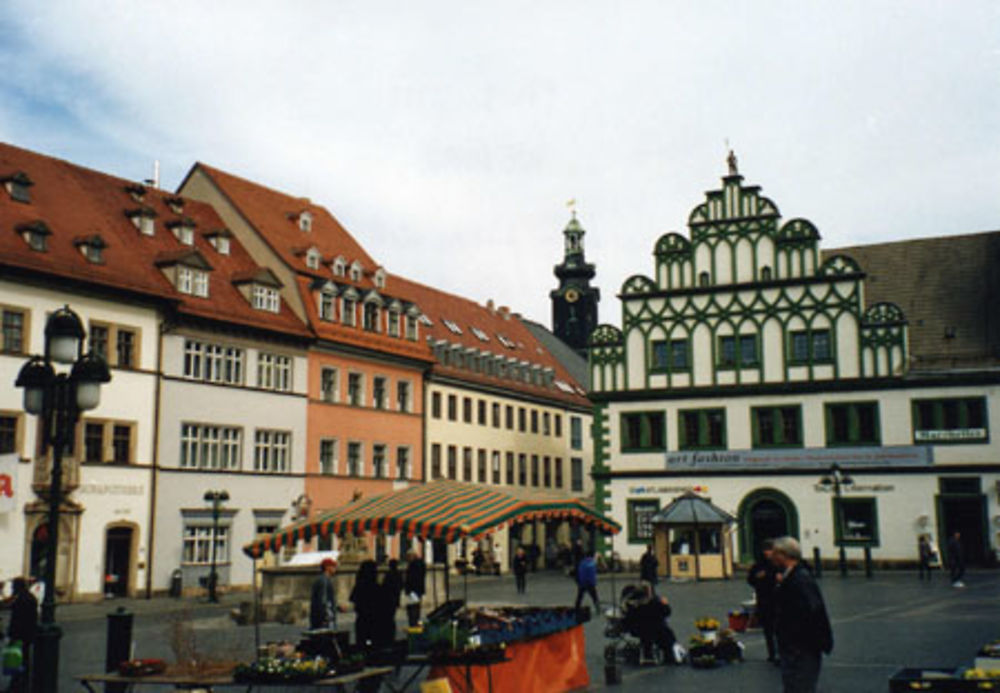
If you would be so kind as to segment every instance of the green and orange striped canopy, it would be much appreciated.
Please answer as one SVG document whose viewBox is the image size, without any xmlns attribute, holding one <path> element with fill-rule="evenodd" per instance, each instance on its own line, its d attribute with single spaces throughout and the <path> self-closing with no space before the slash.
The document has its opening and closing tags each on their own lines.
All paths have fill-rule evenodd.
<svg viewBox="0 0 1000 693">
<path fill-rule="evenodd" d="M 244 552 L 251 557 L 259 557 L 268 552 L 279 552 L 283 547 L 320 537 L 352 535 L 358 536 L 371 533 L 396 534 L 427 539 L 443 539 L 449 543 L 462 538 L 476 539 L 508 526 L 535 520 L 564 519 L 589 525 L 604 533 L 613 534 L 620 531 L 620 525 L 596 512 L 579 499 L 552 496 L 524 495 L 516 491 L 446 480 L 438 480 L 352 502 L 344 506 L 320 513 L 317 517 L 298 521 L 269 535 L 261 535 L 244 547 Z"/>
</svg>

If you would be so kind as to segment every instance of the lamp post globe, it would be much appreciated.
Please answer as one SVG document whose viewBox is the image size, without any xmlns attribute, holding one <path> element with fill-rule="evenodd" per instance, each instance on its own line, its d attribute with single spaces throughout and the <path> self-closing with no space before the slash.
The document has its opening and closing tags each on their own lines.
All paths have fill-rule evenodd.
<svg viewBox="0 0 1000 693">
<path fill-rule="evenodd" d="M 80 356 L 80 347 L 85 334 L 82 322 L 77 314 L 65 305 L 50 315 L 46 323 L 45 331 L 46 351 L 47 355 L 51 360 L 65 364 L 72 364 Z"/>
<path fill-rule="evenodd" d="M 51 384 L 55 377 L 54 369 L 42 356 L 32 356 L 20 369 L 15 385 L 24 389 L 23 399 L 25 412 L 33 415 L 42 414 L 44 407 L 44 398 L 46 390 Z"/>
<path fill-rule="evenodd" d="M 82 411 L 92 410 L 98 406 L 100 399 L 100 386 L 111 380 L 109 369 L 103 358 L 91 351 L 80 358 L 73 366 L 70 376 L 76 387 L 76 406 Z"/>
</svg>

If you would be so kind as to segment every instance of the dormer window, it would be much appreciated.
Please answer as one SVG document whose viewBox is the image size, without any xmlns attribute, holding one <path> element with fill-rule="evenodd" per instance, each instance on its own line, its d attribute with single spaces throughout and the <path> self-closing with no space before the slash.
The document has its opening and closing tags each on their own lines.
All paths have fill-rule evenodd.
<svg viewBox="0 0 1000 693">
<path fill-rule="evenodd" d="M 152 236 L 155 234 L 155 220 L 156 214 L 154 210 L 148 207 L 143 207 L 137 209 L 126 211 L 126 215 L 143 235 Z"/>
<path fill-rule="evenodd" d="M 356 318 L 355 313 L 357 301 L 355 297 L 351 296 L 345 295 L 342 301 L 341 320 L 342 324 L 353 327 L 356 323 Z"/>
<path fill-rule="evenodd" d="M 367 302 L 364 304 L 363 317 L 363 329 L 370 331 L 376 332 L 380 331 L 379 318 L 380 313 L 378 304 L 372 302 Z"/>
<path fill-rule="evenodd" d="M 219 253 L 223 255 L 230 255 L 231 242 L 230 237 L 219 235 L 213 237 L 211 240 L 212 244 Z"/>
<path fill-rule="evenodd" d="M 209 296 L 209 276 L 207 271 L 185 266 L 178 266 L 176 269 L 176 288 L 181 293 L 206 298 Z"/>
<path fill-rule="evenodd" d="M 318 312 L 321 320 L 330 321 L 334 321 L 334 306 L 336 295 L 334 291 L 324 289 L 319 294 Z"/>
<path fill-rule="evenodd" d="M 418 328 L 419 320 L 418 315 L 413 312 L 409 312 L 406 316 L 405 321 L 405 333 L 406 339 L 413 341 L 418 340 L 419 326 Z"/>
<path fill-rule="evenodd" d="M 380 289 L 384 289 L 386 281 L 386 273 L 384 269 L 380 267 L 375 271 L 373 279 L 375 286 Z"/>
<path fill-rule="evenodd" d="M 462 330 L 459 325 L 452 321 L 447 319 L 442 319 L 442 321 L 447 328 L 454 334 L 459 335 L 463 334 Z"/>
<path fill-rule="evenodd" d="M 252 305 L 254 309 L 276 313 L 280 312 L 280 299 L 278 289 L 257 284 L 252 287 Z"/>
<path fill-rule="evenodd" d="M 125 190 L 135 202 L 142 203 L 145 197 L 147 189 L 144 185 L 137 183 L 126 185 Z"/>
<path fill-rule="evenodd" d="M 19 172 L 2 179 L 5 188 L 13 201 L 24 203 L 30 203 L 30 195 L 29 188 L 34 184 L 24 172 Z"/>
<path fill-rule="evenodd" d="M 354 261 L 351 265 L 350 270 L 350 279 L 355 282 L 360 282 L 362 278 L 363 272 L 363 268 L 362 264 L 358 261 Z"/>
<path fill-rule="evenodd" d="M 15 228 L 31 249 L 38 252 L 47 252 L 47 240 L 51 232 L 47 226 L 42 220 L 35 221 L 19 225 Z"/>
<path fill-rule="evenodd" d="M 339 256 L 332 262 L 332 271 L 335 276 L 341 277 L 345 276 L 346 270 L 346 261 L 343 256 Z"/>
<path fill-rule="evenodd" d="M 305 261 L 307 267 L 314 270 L 318 270 L 322 259 L 320 252 L 315 248 L 311 248 L 306 252 Z"/>
<path fill-rule="evenodd" d="M 401 315 L 402 306 L 399 301 L 393 301 L 388 308 L 387 319 L 387 333 L 393 337 L 400 337 Z"/>
<path fill-rule="evenodd" d="M 103 251 L 107 246 L 103 239 L 97 235 L 77 239 L 73 242 L 78 248 L 83 256 L 90 262 L 96 264 L 103 264 L 104 260 L 103 255 Z"/>
<path fill-rule="evenodd" d="M 164 200 L 165 202 L 172 212 L 179 215 L 183 213 L 184 207 L 184 199 L 180 197 L 169 197 Z"/>
<path fill-rule="evenodd" d="M 167 225 L 171 230 L 179 242 L 185 245 L 193 245 L 194 241 L 194 229 L 195 225 L 192 219 L 186 219 L 182 220 L 168 222 Z"/>
<path fill-rule="evenodd" d="M 298 225 L 301 231 L 306 232 L 311 232 L 313 223 L 313 215 L 308 211 L 303 211 L 298 218 Z"/>
</svg>

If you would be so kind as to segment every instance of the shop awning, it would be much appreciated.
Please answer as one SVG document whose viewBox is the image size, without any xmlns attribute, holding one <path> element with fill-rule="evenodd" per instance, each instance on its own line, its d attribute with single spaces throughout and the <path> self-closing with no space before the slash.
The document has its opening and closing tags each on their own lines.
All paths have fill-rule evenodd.
<svg viewBox="0 0 1000 693">
<path fill-rule="evenodd" d="M 344 506 L 320 513 L 312 519 L 299 521 L 268 535 L 262 535 L 244 547 L 244 553 L 256 558 L 269 551 L 276 552 L 285 546 L 319 537 L 380 533 L 390 535 L 398 533 L 424 538 L 443 539 L 449 543 L 462 538 L 475 539 L 504 527 L 535 520 L 566 519 L 589 525 L 604 533 L 613 534 L 621 530 L 619 525 L 586 505 L 582 500 L 548 495 L 529 495 L 519 490 L 498 488 L 446 480 L 439 480 L 355 501 Z"/>
<path fill-rule="evenodd" d="M 650 520 L 651 524 L 672 525 L 689 525 L 728 524 L 734 522 L 735 518 L 709 501 L 692 492 L 687 492 L 654 515 Z"/>
</svg>

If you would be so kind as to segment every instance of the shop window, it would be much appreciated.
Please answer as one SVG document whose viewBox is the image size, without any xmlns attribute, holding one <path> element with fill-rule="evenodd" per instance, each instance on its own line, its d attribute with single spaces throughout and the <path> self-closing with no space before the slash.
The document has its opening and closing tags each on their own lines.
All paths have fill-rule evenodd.
<svg viewBox="0 0 1000 693">
<path fill-rule="evenodd" d="M 637 412 L 621 414 L 621 452 L 654 451 L 661 451 L 666 450 L 665 417 L 663 412 Z"/>
<path fill-rule="evenodd" d="M 656 499 L 645 499 L 641 500 L 627 500 L 627 525 L 628 543 L 648 544 L 653 538 L 653 529 L 652 518 L 660 510 L 660 501 Z"/>
<path fill-rule="evenodd" d="M 986 399 L 981 397 L 927 400 L 914 400 L 913 405 L 913 417 L 914 443 L 982 443 L 988 440 L 988 426 L 986 414 Z"/>
<path fill-rule="evenodd" d="M 726 449 L 726 421 L 724 409 L 705 409 L 680 411 L 678 424 L 679 448 L 683 450 L 694 449 Z"/>
<path fill-rule="evenodd" d="M 825 409 L 826 419 L 826 437 L 828 446 L 843 446 L 880 445 L 880 433 L 878 404 L 874 402 L 863 402 L 861 403 L 847 403 L 827 404 Z"/>
<path fill-rule="evenodd" d="M 751 408 L 751 412 L 753 431 L 753 444 L 755 448 L 780 447 L 801 447 L 803 442 L 802 430 L 801 407 L 797 406 Z"/>
<path fill-rule="evenodd" d="M 848 545 L 879 546 L 879 537 L 877 503 L 876 498 L 850 498 L 833 498 L 835 515 L 838 519 L 835 539 L 838 545 Z"/>
</svg>

